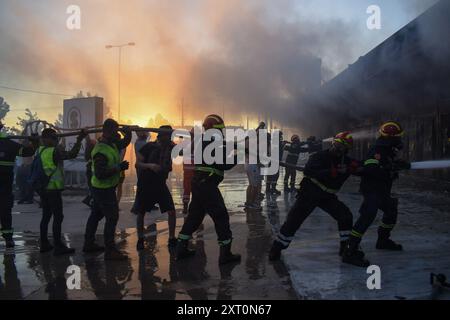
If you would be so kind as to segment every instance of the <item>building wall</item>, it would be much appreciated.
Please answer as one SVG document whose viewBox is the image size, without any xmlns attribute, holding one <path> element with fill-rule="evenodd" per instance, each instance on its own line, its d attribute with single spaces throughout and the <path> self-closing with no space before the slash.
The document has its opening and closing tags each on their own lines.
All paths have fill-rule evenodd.
<svg viewBox="0 0 450 320">
<path fill-rule="evenodd" d="M 411 161 L 418 161 L 438 159 L 450 159 L 450 65 L 450 18 L 450 1 L 442 0 L 434 6 L 361 58 L 340 74 L 305 99 L 304 116 L 304 125 L 310 133 L 327 138 L 338 132 L 346 130 L 354 131 L 356 136 L 361 135 L 356 141 L 354 154 L 360 158 L 364 157 L 370 144 L 375 140 L 380 123 L 390 120 L 398 120 L 406 129 L 405 144 L 405 157 Z M 434 172 L 414 173 L 429 175 L 445 179 L 450 179 L 448 172 Z"/>
</svg>

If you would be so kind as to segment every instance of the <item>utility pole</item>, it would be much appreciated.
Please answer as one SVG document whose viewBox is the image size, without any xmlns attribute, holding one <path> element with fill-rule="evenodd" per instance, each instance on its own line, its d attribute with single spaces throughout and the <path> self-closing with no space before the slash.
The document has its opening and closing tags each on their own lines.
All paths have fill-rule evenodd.
<svg viewBox="0 0 450 320">
<path fill-rule="evenodd" d="M 184 127 L 184 98 L 182 98 L 181 101 L 181 127 Z"/>
<path fill-rule="evenodd" d="M 119 52 L 118 53 L 118 120 L 120 123 L 121 115 L 121 68 L 122 52 L 122 48 L 128 46 L 135 46 L 135 42 L 130 42 L 126 44 L 116 45 L 106 45 L 105 48 L 107 49 L 118 48 Z"/>
</svg>

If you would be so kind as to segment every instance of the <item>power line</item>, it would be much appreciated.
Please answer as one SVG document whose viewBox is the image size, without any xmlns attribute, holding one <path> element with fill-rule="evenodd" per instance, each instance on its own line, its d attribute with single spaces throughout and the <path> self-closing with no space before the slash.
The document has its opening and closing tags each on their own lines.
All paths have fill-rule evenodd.
<svg viewBox="0 0 450 320">
<path fill-rule="evenodd" d="M 36 110 L 40 110 L 55 109 L 62 109 L 62 107 L 60 106 L 56 107 L 57 106 L 53 107 L 36 107 L 38 108 L 32 107 L 21 109 L 10 109 L 9 112 L 18 112 L 30 110 L 32 112 Z"/>
<path fill-rule="evenodd" d="M 8 90 L 18 91 L 21 92 L 39 94 L 46 95 L 63 96 L 67 97 L 71 97 L 74 95 L 65 94 L 61 93 L 57 93 L 41 91 L 26 89 L 11 87 L 0 85 L 0 88 Z"/>
</svg>

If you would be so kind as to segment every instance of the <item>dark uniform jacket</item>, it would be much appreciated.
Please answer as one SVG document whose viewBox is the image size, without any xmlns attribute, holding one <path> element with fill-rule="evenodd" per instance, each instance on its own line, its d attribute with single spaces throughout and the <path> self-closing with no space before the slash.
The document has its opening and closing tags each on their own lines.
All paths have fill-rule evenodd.
<svg viewBox="0 0 450 320">
<path fill-rule="evenodd" d="M 398 178 L 398 172 L 395 168 L 395 149 L 384 139 L 379 138 L 376 142 L 375 145 L 370 148 L 364 163 L 364 169 L 361 182 L 361 192 L 366 193 L 372 192 L 379 193 L 386 193 L 390 194 L 393 181 Z"/>
<path fill-rule="evenodd" d="M 291 143 L 285 144 L 284 148 L 288 153 L 287 157 L 285 162 L 294 166 L 296 165 L 299 157 L 299 153 L 303 152 L 304 147 L 303 149 L 302 143 L 298 142 L 293 142 L 295 143 Z"/>
<path fill-rule="evenodd" d="M 213 142 L 209 141 L 202 141 L 202 164 L 195 164 L 195 171 L 193 181 L 197 183 L 198 182 L 211 182 L 218 185 L 223 181 L 224 177 L 223 175 L 224 171 L 230 170 L 237 165 L 237 156 L 227 154 L 227 150 L 225 141 L 223 144 L 223 160 L 221 164 L 217 163 L 210 164 L 206 164 L 203 154 L 204 151 L 207 146 Z M 213 170 L 217 170 L 217 172 L 221 172 L 221 174 L 212 173 L 210 172 L 202 171 L 201 172 L 202 168 L 210 168 Z M 227 164 L 227 159 L 229 159 L 232 158 L 232 164 Z M 214 157 L 214 152 L 212 154 Z"/>
<path fill-rule="evenodd" d="M 2 138 L 0 136 L 0 190 L 0 194 L 4 195 L 8 195 L 12 193 L 12 187 L 14 179 L 14 167 L 13 163 L 15 162 L 17 156 L 28 157 L 33 156 L 35 151 L 35 147 L 31 146 L 23 146 L 23 145 L 11 140 Z M 4 165 L 11 162 L 12 165 Z"/>
<path fill-rule="evenodd" d="M 323 190 L 334 193 L 340 190 L 342 186 L 351 174 L 356 174 L 356 171 L 360 165 L 359 161 L 353 159 L 347 156 L 338 157 L 328 150 L 323 150 L 311 155 L 304 169 L 305 180 L 308 180 Z M 340 165 L 347 166 L 348 170 L 345 174 L 337 172 L 337 170 Z"/>
</svg>

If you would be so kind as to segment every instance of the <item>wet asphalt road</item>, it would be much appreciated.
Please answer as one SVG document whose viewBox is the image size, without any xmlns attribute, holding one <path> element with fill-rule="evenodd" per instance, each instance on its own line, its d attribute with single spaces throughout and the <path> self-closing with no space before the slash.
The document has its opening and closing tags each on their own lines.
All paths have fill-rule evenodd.
<svg viewBox="0 0 450 320">
<path fill-rule="evenodd" d="M 213 224 L 209 216 L 205 219 L 203 229 L 195 234 L 192 245 L 197 251 L 196 256 L 190 259 L 178 262 L 174 260 L 174 251 L 167 246 L 168 232 L 165 217 L 156 211 L 147 216 L 147 225 L 156 222 L 156 229 L 150 226 L 146 235 L 146 250 L 138 254 L 135 248 L 137 239 L 134 227 L 134 216 L 128 212 L 132 202 L 133 184 L 127 184 L 122 204 L 119 227 L 121 231 L 117 238 L 120 248 L 128 254 L 130 259 L 123 262 L 105 262 L 102 254 L 86 255 L 81 252 L 84 228 L 89 211 L 80 201 L 81 196 L 65 196 L 65 220 L 63 229 L 67 243 L 78 250 L 74 256 L 55 257 L 50 253 L 40 254 L 38 247 L 38 228 L 40 213 L 36 205 L 15 207 L 13 218 L 17 232 L 15 236 L 17 245 L 14 250 L 5 250 L 3 242 L 0 243 L 0 299 L 224 299 L 297 299 L 289 277 L 283 262 L 273 264 L 268 262 L 267 253 L 271 244 L 272 232 L 267 213 L 245 212 L 242 207 L 247 183 L 244 175 L 238 173 L 229 175 L 222 188 L 230 214 L 234 239 L 233 250 L 242 255 L 242 263 L 218 267 L 218 247 Z M 66 283 L 68 267 L 74 265 L 81 268 L 81 289 L 68 289 Z M 170 183 L 177 208 L 181 209 L 180 182 L 173 178 Z M 180 213 L 177 223 L 177 232 L 182 225 L 183 218 Z"/>
<path fill-rule="evenodd" d="M 173 253 L 167 246 L 168 231 L 166 217 L 155 210 L 146 216 L 146 225 L 156 224 L 156 228 L 148 228 L 146 250 L 140 254 L 135 250 L 136 240 L 134 215 L 129 213 L 133 200 L 134 185 L 130 181 L 125 187 L 118 228 L 120 232 L 117 238 L 120 248 L 128 253 L 130 260 L 123 262 L 104 262 L 103 254 L 85 255 L 81 253 L 85 223 L 89 214 L 88 208 L 80 203 L 82 196 L 65 195 L 65 219 L 63 229 L 68 244 L 78 250 L 74 256 L 54 258 L 51 254 L 38 253 L 38 233 L 40 212 L 37 206 L 15 206 L 13 214 L 17 244 L 15 250 L 6 250 L 0 241 L 0 299 L 251 299 L 255 300 L 280 299 L 450 299 L 450 291 L 433 289 L 430 284 L 430 273 L 443 273 L 450 277 L 450 221 L 449 217 L 450 197 L 441 187 L 431 181 L 426 185 L 424 179 L 411 180 L 404 177 L 397 183 L 394 192 L 400 198 L 399 219 L 393 238 L 404 245 L 405 251 L 400 253 L 382 252 L 374 249 L 379 216 L 362 243 L 363 248 L 373 264 L 381 267 L 381 290 L 368 290 L 366 283 L 368 275 L 365 269 L 342 264 L 337 253 L 339 242 L 336 223 L 324 212 L 316 209 L 297 233 L 289 249 L 283 252 L 282 262 L 269 263 L 267 257 L 273 235 L 284 220 L 289 208 L 295 200 L 295 193 L 285 193 L 281 196 L 263 200 L 263 213 L 243 211 L 247 179 L 241 171 L 227 174 L 221 189 L 229 211 L 234 240 L 233 251 L 242 254 L 241 264 L 218 267 L 218 248 L 213 225 L 209 216 L 204 220 L 204 229 L 195 234 L 192 246 L 198 250 L 194 258 L 180 262 L 173 261 Z M 358 180 L 350 179 L 338 196 L 350 207 L 356 219 L 362 196 L 358 192 Z M 67 268 L 72 265 L 80 266 L 81 273 L 81 290 L 68 290 L 66 284 Z M 174 174 L 169 183 L 177 209 L 181 210 L 181 191 L 182 181 Z M 177 230 L 183 225 L 183 215 L 179 214 Z"/>
</svg>

